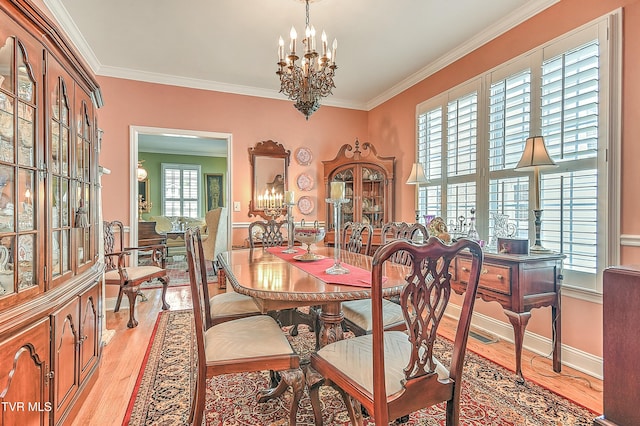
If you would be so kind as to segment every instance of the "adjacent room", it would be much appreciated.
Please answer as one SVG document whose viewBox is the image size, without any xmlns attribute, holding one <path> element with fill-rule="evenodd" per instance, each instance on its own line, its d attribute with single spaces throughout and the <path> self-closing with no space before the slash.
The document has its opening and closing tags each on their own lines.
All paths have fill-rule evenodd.
<svg viewBox="0 0 640 426">
<path fill-rule="evenodd" d="M 0 395 L 3 424 L 95 425 L 199 424 L 410 425 L 639 425 L 640 378 L 634 364 L 640 337 L 634 326 L 640 301 L 640 205 L 633 186 L 639 182 L 640 88 L 634 71 L 640 68 L 640 0 L 532 0 L 470 1 L 293 0 L 161 2 L 103 2 L 95 0 L 0 0 L 0 201 Z"/>
</svg>

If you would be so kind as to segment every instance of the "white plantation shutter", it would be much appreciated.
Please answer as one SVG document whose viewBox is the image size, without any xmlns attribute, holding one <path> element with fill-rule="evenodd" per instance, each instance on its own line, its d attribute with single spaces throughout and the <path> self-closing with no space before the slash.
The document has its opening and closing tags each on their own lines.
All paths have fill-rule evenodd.
<svg viewBox="0 0 640 426">
<path fill-rule="evenodd" d="M 477 127 L 477 93 L 472 93 L 463 97 L 457 99 L 451 102 L 447 106 L 447 176 L 453 176 L 473 174 L 476 170 L 476 149 L 477 145 L 476 141 Z"/>
<path fill-rule="evenodd" d="M 529 199 L 529 180 L 528 176 L 514 170 L 523 152 L 526 139 L 530 134 L 531 100 L 531 70 L 527 69 L 491 83 L 489 99 L 489 153 L 489 233 L 489 237 L 495 235 L 494 215 L 499 214 L 509 216 L 509 223 L 515 225 L 517 238 L 528 238 L 530 216 Z"/>
<path fill-rule="evenodd" d="M 568 255 L 564 263 L 565 270 L 593 274 L 597 273 L 598 239 L 597 229 L 598 213 L 598 171 L 597 158 L 599 139 L 599 49 L 598 40 L 597 39 L 545 61 L 542 66 L 542 106 L 541 111 L 542 131 L 549 153 L 559 167 L 541 172 L 541 199 L 543 214 L 541 237 L 543 245 Z M 595 286 L 595 282 L 591 282 L 589 287 Z"/>
<path fill-rule="evenodd" d="M 186 164 L 170 164 L 164 163 L 161 165 L 162 173 L 162 204 L 163 210 L 162 214 L 166 216 L 178 216 L 199 217 L 198 202 L 198 196 L 201 186 L 200 175 L 200 165 Z"/>
<path fill-rule="evenodd" d="M 515 172 L 514 168 L 521 157 L 526 139 L 535 135 L 543 135 L 548 151 L 559 167 L 541 170 L 542 246 L 566 255 L 563 273 L 565 286 L 601 292 L 599 275 L 616 254 L 606 248 L 611 244 L 608 234 L 613 222 L 607 203 L 598 203 L 598 194 L 611 189 L 608 150 L 619 150 L 619 140 L 609 128 L 610 110 L 618 114 L 610 87 L 616 83 L 609 76 L 620 71 L 610 58 L 608 20 L 603 20 L 575 31 L 497 67 L 469 83 L 463 84 L 418 105 L 416 116 L 417 160 L 424 166 L 429 182 L 418 189 L 420 215 L 431 214 L 444 217 L 448 225 L 456 225 L 459 215 L 469 219 L 471 208 L 477 208 L 476 226 L 482 239 L 489 241 L 494 234 L 494 215 L 508 215 L 510 223 L 516 225 L 518 238 L 527 238 L 533 243 L 532 185 L 533 173 Z"/>
</svg>

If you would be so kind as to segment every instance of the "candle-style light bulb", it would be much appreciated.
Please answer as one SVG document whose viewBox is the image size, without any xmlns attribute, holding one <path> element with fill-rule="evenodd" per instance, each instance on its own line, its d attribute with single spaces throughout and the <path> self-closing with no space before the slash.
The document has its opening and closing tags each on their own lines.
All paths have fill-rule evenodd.
<svg viewBox="0 0 640 426">
<path fill-rule="evenodd" d="M 279 44 L 278 50 L 278 54 L 279 62 L 283 62 L 284 56 L 284 41 L 282 37 L 280 35 L 278 44 Z"/>
<path fill-rule="evenodd" d="M 332 46 L 332 63 L 335 64 L 336 58 L 337 47 L 338 43 L 337 44 L 337 39 L 334 39 Z"/>
<path fill-rule="evenodd" d="M 311 30 L 309 26 L 306 26 L 305 31 L 305 43 L 306 47 L 305 52 L 310 52 L 311 48 Z"/>
<path fill-rule="evenodd" d="M 312 24 L 310 32 L 311 42 L 311 51 L 315 51 L 316 49 L 316 39 L 315 41 L 316 32 L 315 28 Z"/>
<path fill-rule="evenodd" d="M 325 32 L 324 29 L 321 36 L 322 46 L 322 55 L 323 57 L 327 56 L 327 37 Z"/>
<path fill-rule="evenodd" d="M 296 41 L 297 37 L 297 33 L 294 27 L 292 26 L 290 33 L 291 42 L 290 45 L 290 49 L 291 55 L 295 55 Z"/>
</svg>

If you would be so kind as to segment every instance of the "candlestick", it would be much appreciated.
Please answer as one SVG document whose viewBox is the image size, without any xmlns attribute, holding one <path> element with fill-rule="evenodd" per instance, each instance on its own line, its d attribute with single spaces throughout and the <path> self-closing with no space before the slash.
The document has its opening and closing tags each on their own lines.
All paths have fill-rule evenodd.
<svg viewBox="0 0 640 426">
<path fill-rule="evenodd" d="M 326 202 L 333 204 L 334 211 L 335 227 L 334 263 L 333 266 L 325 270 L 326 273 L 333 275 L 346 274 L 350 272 L 348 269 L 342 266 L 340 261 L 341 239 L 341 205 L 350 201 L 349 199 L 339 198 L 334 199 L 333 197 L 326 199 Z M 344 182 L 332 182 L 332 196 L 333 194 L 333 183 L 341 183 L 343 194 L 344 192 Z"/>
<path fill-rule="evenodd" d="M 295 229 L 294 218 L 292 214 L 292 207 L 294 206 L 293 193 L 292 191 L 286 191 L 285 194 L 285 204 L 287 211 L 287 219 L 288 245 L 286 249 L 281 252 L 290 254 L 295 253 L 298 251 L 294 247 L 294 233 Z M 286 198 L 289 193 L 290 195 L 290 199 Z"/>
<path fill-rule="evenodd" d="M 292 191 L 285 191 L 284 196 L 284 203 L 288 205 L 289 204 L 294 204 L 294 192 Z"/>
<path fill-rule="evenodd" d="M 331 182 L 330 185 L 330 199 L 335 200 L 339 200 L 344 199 L 345 195 L 345 183 L 343 182 Z"/>
</svg>

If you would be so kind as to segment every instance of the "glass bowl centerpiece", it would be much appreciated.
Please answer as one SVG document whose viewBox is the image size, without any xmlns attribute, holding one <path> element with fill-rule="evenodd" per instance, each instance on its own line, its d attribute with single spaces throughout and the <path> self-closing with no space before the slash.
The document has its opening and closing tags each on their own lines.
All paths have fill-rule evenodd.
<svg viewBox="0 0 640 426">
<path fill-rule="evenodd" d="M 300 226 L 295 226 L 294 231 L 294 238 L 302 243 L 307 245 L 307 252 L 300 256 L 295 256 L 296 259 L 304 261 L 311 261 L 319 259 L 324 257 L 316 255 L 311 252 L 311 245 L 319 242 L 323 240 L 326 234 L 325 228 L 319 226 L 317 221 L 314 222 L 313 226 L 305 226 L 304 220 L 302 220 Z"/>
</svg>

